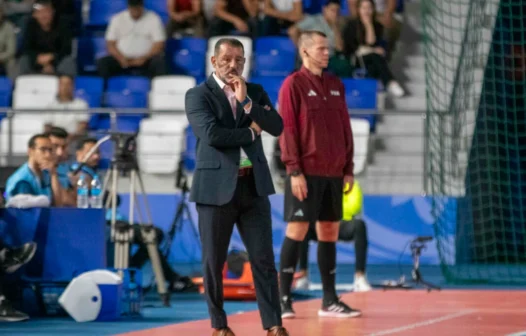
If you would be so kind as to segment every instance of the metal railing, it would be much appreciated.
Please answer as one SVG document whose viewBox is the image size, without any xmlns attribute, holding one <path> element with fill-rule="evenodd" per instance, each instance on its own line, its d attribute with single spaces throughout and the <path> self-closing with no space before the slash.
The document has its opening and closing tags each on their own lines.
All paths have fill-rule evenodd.
<svg viewBox="0 0 526 336">
<path fill-rule="evenodd" d="M 389 193 L 421 194 L 428 190 L 428 179 L 425 173 L 429 171 L 426 152 L 428 148 L 425 140 L 427 136 L 426 115 L 425 111 L 410 111 L 388 110 L 383 111 L 363 110 L 350 110 L 351 117 L 359 118 L 368 115 L 375 115 L 377 119 L 376 124 L 376 132 L 369 135 L 367 141 L 367 151 L 363 152 L 357 147 L 355 151 L 355 161 L 366 160 L 365 169 L 357 175 L 365 192 L 378 194 Z M 27 127 L 21 135 L 20 129 L 24 129 L 24 124 L 18 124 L 17 120 L 27 120 L 32 114 L 37 118 L 42 118 L 42 129 L 32 133 L 43 131 L 44 125 L 44 119 L 39 116 L 40 111 L 31 110 L 7 109 L 0 112 L 6 115 L 1 122 L 0 145 L 2 159 L 0 165 L 9 166 L 17 165 L 26 160 L 26 150 L 20 150 L 26 147 L 27 143 L 17 145 L 18 151 L 14 151 L 15 136 L 18 139 L 31 136 Z M 110 129 L 117 130 L 117 120 L 122 117 L 143 114 L 153 116 L 186 115 L 181 111 L 153 111 L 146 109 L 113 109 L 101 108 L 88 110 L 92 114 L 106 115 L 110 122 Z M 274 139 L 267 137 L 263 140 L 266 157 L 273 168 L 274 177 L 279 178 L 280 174 L 276 168 L 276 160 L 279 160 L 279 154 L 274 151 Z M 139 161 L 143 160 L 163 158 L 173 160 L 175 167 L 181 156 L 173 153 L 168 154 L 160 150 L 148 152 L 147 157 L 138 157 Z M 163 136 L 177 136 L 184 141 L 185 135 L 184 130 L 174 130 L 173 135 L 162 131 Z M 68 114 L 76 112 L 60 110 L 51 110 L 43 109 L 47 113 Z M 363 143 L 362 135 L 354 134 L 356 143 Z M 154 183 L 152 192 L 164 189 Z M 173 181 L 173 172 L 169 172 L 166 177 Z M 152 131 L 148 131 L 148 136 L 161 135 Z M 150 174 L 146 170 L 144 175 L 159 175 L 154 179 L 160 179 L 159 174 Z M 8 141 L 5 146 L 1 141 Z M 184 145 L 180 149 L 184 152 Z"/>
</svg>

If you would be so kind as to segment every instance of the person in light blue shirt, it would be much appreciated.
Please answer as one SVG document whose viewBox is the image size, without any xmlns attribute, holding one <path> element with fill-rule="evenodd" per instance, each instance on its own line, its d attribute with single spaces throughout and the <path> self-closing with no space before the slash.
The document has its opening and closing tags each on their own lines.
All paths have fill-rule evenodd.
<svg viewBox="0 0 526 336">
<path fill-rule="evenodd" d="M 48 136 L 44 134 L 38 134 L 31 137 L 28 143 L 28 162 L 24 164 L 8 178 L 5 191 L 6 201 L 13 197 L 18 195 L 47 196 L 52 204 L 56 204 L 61 189 L 56 187 L 60 185 L 56 171 L 56 160 L 50 140 Z"/>
<path fill-rule="evenodd" d="M 80 162 L 82 162 L 86 154 L 93 149 L 97 142 L 97 139 L 87 137 L 79 141 L 77 145 L 76 156 L 76 161 L 71 165 L 70 170 L 72 172 L 76 170 L 80 166 Z M 98 150 L 96 150 L 82 167 L 79 174 L 83 174 L 86 176 L 88 185 L 97 173 L 97 168 L 99 164 L 100 158 L 100 154 Z"/>
<path fill-rule="evenodd" d="M 70 167 L 68 161 L 69 157 L 68 152 L 68 139 L 69 135 L 67 131 L 60 127 L 56 127 L 52 126 L 46 133 L 50 140 L 57 160 L 56 173 L 62 189 L 60 193 L 60 206 L 69 207 L 76 207 L 76 179 L 70 175 Z"/>
</svg>

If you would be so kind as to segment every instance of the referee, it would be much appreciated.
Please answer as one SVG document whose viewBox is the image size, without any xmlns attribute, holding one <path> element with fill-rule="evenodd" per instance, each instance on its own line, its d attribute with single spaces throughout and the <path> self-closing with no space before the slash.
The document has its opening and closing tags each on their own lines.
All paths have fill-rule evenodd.
<svg viewBox="0 0 526 336">
<path fill-rule="evenodd" d="M 295 318 L 290 296 L 292 281 L 301 243 L 309 230 L 309 222 L 316 222 L 316 229 L 318 236 L 318 261 L 323 289 L 323 304 L 317 315 L 323 317 L 355 317 L 361 315 L 360 311 L 351 308 L 338 298 L 335 287 L 336 265 L 336 242 L 338 238 L 340 220 L 342 216 L 342 199 L 345 185 L 351 190 L 353 183 L 353 141 L 343 83 L 336 76 L 323 72 L 329 61 L 329 44 L 325 34 L 315 31 L 305 31 L 300 35 L 298 46 L 303 65 L 301 69 L 288 77 L 284 82 L 279 94 L 280 110 L 284 125 L 284 130 L 280 138 L 281 158 L 286 167 L 287 175 L 285 185 L 284 218 L 288 223 L 285 240 L 282 246 L 280 262 L 280 289 L 282 312 L 282 318 Z"/>
</svg>

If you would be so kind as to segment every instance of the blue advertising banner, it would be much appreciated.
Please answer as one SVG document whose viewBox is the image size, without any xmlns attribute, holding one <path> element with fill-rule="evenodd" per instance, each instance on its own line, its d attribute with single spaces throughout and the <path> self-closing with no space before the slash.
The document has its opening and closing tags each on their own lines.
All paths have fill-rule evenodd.
<svg viewBox="0 0 526 336">
<path fill-rule="evenodd" d="M 431 198 L 419 196 L 364 196 L 364 204 L 363 217 L 367 225 L 369 241 L 368 264 L 395 264 L 399 262 L 406 264 L 412 264 L 408 243 L 417 236 L 434 236 L 433 226 L 433 217 L 431 213 Z M 192 222 L 185 215 L 184 220 L 177 222 L 177 228 L 170 253 L 170 261 L 176 263 L 186 263 L 201 262 L 201 253 L 197 225 L 198 218 L 194 203 L 187 203 Z M 177 207 L 180 203 L 180 195 L 153 195 L 148 196 L 154 224 L 164 230 L 168 232 L 173 223 Z M 274 253 L 278 262 L 282 242 L 285 234 L 286 224 L 283 220 L 283 195 L 271 195 L 274 247 Z M 354 243 L 338 243 L 338 263 L 354 263 Z M 421 257 L 421 265 L 432 265 L 440 263 L 435 241 L 428 244 Z M 236 229 L 231 240 L 231 248 L 243 248 L 243 243 Z M 128 195 L 123 195 L 121 210 L 124 214 L 128 214 L 129 200 Z M 444 208 L 456 213 L 456 199 L 449 198 L 450 204 Z M 314 244 L 310 250 L 310 257 L 312 262 L 316 262 L 316 249 Z M 449 232 L 450 238 L 453 242 L 455 232 Z"/>
</svg>

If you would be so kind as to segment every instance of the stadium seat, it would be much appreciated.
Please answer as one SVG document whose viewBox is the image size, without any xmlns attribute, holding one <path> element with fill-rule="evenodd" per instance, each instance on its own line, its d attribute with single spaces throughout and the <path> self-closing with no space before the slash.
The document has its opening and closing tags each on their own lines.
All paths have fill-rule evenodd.
<svg viewBox="0 0 526 336">
<path fill-rule="evenodd" d="M 147 108 L 147 95 L 143 93 L 131 92 L 112 92 L 110 91 L 105 93 L 105 106 L 112 108 Z"/>
<path fill-rule="evenodd" d="M 161 19 L 164 23 L 168 23 L 169 15 L 166 0 L 145 0 L 144 3 L 145 8 L 151 10 L 159 15 Z"/>
<path fill-rule="evenodd" d="M 35 134 L 43 132 L 43 121 L 37 118 L 38 115 L 32 114 L 26 114 L 22 115 L 18 115 L 12 118 L 11 123 L 13 127 L 12 134 L 12 154 L 16 156 L 23 156 L 27 155 L 27 145 L 30 138 Z M 9 149 L 9 124 L 5 118 L 1 123 L 0 130 L 0 147 L 1 155 L 4 159 L 8 155 Z"/>
<path fill-rule="evenodd" d="M 127 9 L 127 0 L 91 0 L 90 5 L 88 22 L 87 23 L 88 28 L 93 29 L 104 29 L 107 25 L 113 15 L 117 13 Z"/>
<path fill-rule="evenodd" d="M 287 76 L 295 69 L 296 57 L 296 48 L 292 41 L 287 37 L 264 37 L 256 40 L 254 56 L 254 76 Z"/>
<path fill-rule="evenodd" d="M 153 79 L 152 82 L 152 88 L 149 94 L 149 108 L 153 111 L 157 110 L 158 111 L 163 110 L 184 111 L 185 103 L 185 95 L 188 90 L 196 85 L 196 81 L 194 77 L 186 76 L 161 76 Z"/>
<path fill-rule="evenodd" d="M 352 114 L 352 109 L 367 110 L 375 111 L 377 107 L 377 92 L 378 84 L 376 80 L 372 79 L 351 79 L 347 78 L 342 80 L 344 84 L 346 92 L 346 103 Z M 368 120 L 371 128 L 371 133 L 375 131 L 376 117 L 374 114 L 367 114 L 362 111 L 361 112 L 353 115 L 354 118 L 360 118 Z"/>
<path fill-rule="evenodd" d="M 15 109 L 39 110 L 42 111 L 46 109 L 55 99 L 55 94 L 49 93 L 48 92 L 38 93 L 20 92 L 19 90 L 15 90 L 13 96 L 13 102 L 12 107 Z M 35 116 L 38 117 L 38 115 Z"/>
<path fill-rule="evenodd" d="M 96 72 L 97 68 L 96 60 L 107 55 L 107 51 L 106 42 L 104 37 L 84 37 L 78 39 L 78 45 L 77 60 L 78 68 L 80 73 L 89 73 Z"/>
<path fill-rule="evenodd" d="M 97 108 L 101 107 L 101 102 L 103 94 L 103 89 L 104 83 L 102 78 L 98 77 L 79 76 L 75 80 L 75 96 L 83 99 L 87 102 L 90 108 Z"/>
<path fill-rule="evenodd" d="M 354 174 L 359 174 L 365 170 L 367 160 L 369 139 L 370 135 L 370 126 L 368 121 L 361 119 L 355 118 L 351 118 L 351 126 L 353 134 L 354 146 Z"/>
<path fill-rule="evenodd" d="M 197 77 L 201 77 L 205 76 L 205 60 L 207 52 L 207 43 L 205 39 L 199 38 L 193 38 L 174 39 L 167 40 L 167 53 L 171 68 L 174 74 L 187 75 Z"/>
<path fill-rule="evenodd" d="M 187 126 L 189 125 L 185 114 L 180 115 L 162 116 L 154 116 L 151 118 L 142 120 L 140 125 L 139 134 L 137 138 L 138 149 L 137 151 L 140 169 L 146 173 L 163 174 L 174 174 L 183 151 Z"/>
<path fill-rule="evenodd" d="M 12 88 L 12 83 L 10 79 L 6 77 L 0 77 L 0 107 L 9 107 L 11 102 Z M 0 113 L 0 116 L 4 116 L 5 114 L 2 110 L 2 113 Z"/>
<path fill-rule="evenodd" d="M 211 58 L 214 53 L 214 48 L 217 41 L 222 38 L 226 37 L 230 37 L 238 39 L 243 45 L 245 54 L 246 61 L 243 72 L 242 76 L 247 79 L 250 77 L 252 65 L 253 48 L 252 39 L 247 37 L 239 36 L 216 36 L 218 37 L 213 37 L 208 40 L 208 48 L 206 58 L 206 74 L 208 75 L 213 72 L 213 67 L 211 62 Z"/>
<path fill-rule="evenodd" d="M 56 76 L 48 75 L 22 75 L 18 76 L 15 82 L 15 91 L 21 93 L 21 92 L 28 93 L 48 93 L 56 96 L 58 89 L 58 79 Z"/>
<path fill-rule="evenodd" d="M 286 77 L 253 77 L 249 82 L 262 85 L 264 89 L 267 93 L 271 101 L 276 109 L 278 102 L 279 91 L 283 82 Z"/>
<path fill-rule="evenodd" d="M 116 76 L 108 79 L 108 84 L 107 91 L 111 92 L 132 93 L 146 93 L 150 91 L 150 81 L 147 77 L 133 76 Z"/>
</svg>

